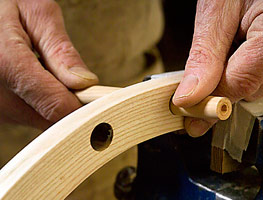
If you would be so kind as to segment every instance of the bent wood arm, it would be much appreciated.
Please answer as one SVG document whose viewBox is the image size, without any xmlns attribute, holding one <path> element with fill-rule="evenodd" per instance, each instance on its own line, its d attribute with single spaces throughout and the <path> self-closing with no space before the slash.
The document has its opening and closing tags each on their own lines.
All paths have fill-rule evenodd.
<svg viewBox="0 0 263 200">
<path fill-rule="evenodd" d="M 221 97 L 209 96 L 196 105 L 188 108 L 178 107 L 173 104 L 171 100 L 169 104 L 171 112 L 176 115 L 186 116 L 190 117 L 207 118 L 212 118 L 217 119 L 224 120 L 228 119 L 231 114 L 232 110 L 232 105 L 229 99 L 225 97 Z M 80 101 L 84 104 L 90 103 L 91 102 L 113 92 L 122 89 L 118 87 L 102 86 L 96 85 L 85 89 L 84 90 L 76 91 L 75 94 Z M 180 71 L 181 74 L 184 73 Z"/>
<path fill-rule="evenodd" d="M 180 129 L 183 129 L 183 117 L 173 115 L 169 109 L 169 101 L 180 80 L 181 76 L 158 79 L 137 84 L 112 93 L 84 106 L 61 120 L 43 133 L 13 158 L 0 172 L 0 199 L 17 199 L 21 200 L 36 199 L 63 199 L 83 181 L 99 168 L 113 158 L 135 145 L 144 141 L 165 133 Z M 113 137 L 111 145 L 103 151 L 95 151 L 90 144 L 90 139 L 93 128 L 104 121 L 113 127 Z"/>
<path fill-rule="evenodd" d="M 141 83 L 116 91 L 82 107 L 61 120 L 44 132 L 37 138 L 13 158 L 0 172 L 0 199 L 17 199 L 21 200 L 38 199 L 63 199 L 68 195 L 83 181 L 103 165 L 121 153 L 135 145 L 144 141 L 168 132 L 183 129 L 183 117 L 171 113 L 169 109 L 169 102 L 183 74 L 181 74 L 170 77 L 162 78 Z M 113 138 L 109 147 L 102 151 L 95 151 L 91 145 L 91 137 L 93 129 L 100 123 L 108 123 L 113 128 Z"/>
</svg>

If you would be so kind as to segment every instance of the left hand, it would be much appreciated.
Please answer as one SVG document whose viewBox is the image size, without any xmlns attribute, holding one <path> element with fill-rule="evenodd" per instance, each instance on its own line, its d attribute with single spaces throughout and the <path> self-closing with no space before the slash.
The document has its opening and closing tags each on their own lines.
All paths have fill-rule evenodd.
<svg viewBox="0 0 263 200">
<path fill-rule="evenodd" d="M 210 94 L 229 97 L 232 102 L 236 102 L 242 99 L 251 101 L 263 97 L 263 4 L 263 0 L 199 0 L 197 5 L 194 34 L 191 50 L 186 64 L 184 77 L 174 95 L 173 103 L 178 106 L 187 107 L 195 105 Z M 205 120 L 190 118 L 186 118 L 185 123 L 186 130 L 190 135 L 195 137 L 203 135 L 216 121 L 214 120 Z"/>
<path fill-rule="evenodd" d="M 98 80 L 97 76 L 89 71 L 71 42 L 67 34 L 65 29 L 61 10 L 55 0 L 0 0 L 0 114 L 0 124 L 5 123 L 22 124 L 38 128 L 43 130 L 83 105 L 69 89 L 81 89 L 96 84 Z M 41 64 L 33 52 L 37 51 L 43 61 Z"/>
</svg>

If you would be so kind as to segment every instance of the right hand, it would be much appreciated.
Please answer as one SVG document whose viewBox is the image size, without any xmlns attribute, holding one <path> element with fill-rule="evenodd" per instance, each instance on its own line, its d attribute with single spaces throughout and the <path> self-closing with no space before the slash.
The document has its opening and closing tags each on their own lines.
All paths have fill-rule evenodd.
<svg viewBox="0 0 263 200">
<path fill-rule="evenodd" d="M 224 96 L 229 98 L 232 102 L 236 102 L 242 99 L 252 101 L 263 97 L 263 22 L 263 0 L 198 0 L 196 12 L 195 27 L 191 48 L 185 69 L 184 77 L 177 89 L 173 99 L 173 103 L 178 106 L 187 107 L 193 106 L 209 95 Z M 185 126 L 189 135 L 196 137 L 203 135 L 217 120 L 208 120 L 192 118 L 185 118 Z"/>
<path fill-rule="evenodd" d="M 58 5 L 52 0 L 0 0 L 0 99 L 0 123 L 14 123 L 27 125 L 42 129 L 46 129 L 50 125 L 81 106 L 81 104 L 69 89 L 81 89 L 96 84 L 98 80 L 97 76 L 89 71 L 81 59 L 79 54 L 73 46 L 65 30 L 62 14 Z M 32 49 L 36 50 L 43 61 L 44 66 L 39 62 Z"/>
</svg>

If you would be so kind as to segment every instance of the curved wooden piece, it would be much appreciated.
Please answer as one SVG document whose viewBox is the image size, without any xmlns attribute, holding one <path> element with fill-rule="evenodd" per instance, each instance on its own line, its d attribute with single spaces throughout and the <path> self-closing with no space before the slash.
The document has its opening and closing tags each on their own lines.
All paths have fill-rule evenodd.
<svg viewBox="0 0 263 200">
<path fill-rule="evenodd" d="M 34 199 L 63 199 L 83 181 L 99 168 L 110 160 L 131 147 L 144 141 L 168 132 L 174 131 L 183 128 L 183 117 L 174 115 L 169 111 L 169 101 L 181 78 L 182 74 L 174 76 L 143 82 L 114 92 L 95 101 L 81 108 L 67 116 L 47 130 L 26 147 L 9 162 L 0 172 L 0 199 L 13 199 L 25 200 Z M 104 122 L 110 124 L 113 129 L 113 137 L 112 142 L 108 148 L 102 151 L 97 151 L 93 149 L 90 142 L 92 132 L 95 126 Z"/>
<path fill-rule="evenodd" d="M 170 109 L 173 114 L 178 115 L 192 117 L 204 118 L 204 119 L 208 118 L 212 118 L 221 120 L 225 120 L 228 119 L 231 114 L 232 110 L 232 106 L 231 102 L 228 98 L 224 97 L 209 96 L 207 97 L 197 104 L 191 107 L 185 108 L 175 106 L 170 100 Z M 82 103 L 85 104 L 89 103 L 95 100 L 113 92 L 122 89 L 117 87 L 101 86 L 96 85 L 80 91 L 75 92 L 75 94 Z"/>
</svg>

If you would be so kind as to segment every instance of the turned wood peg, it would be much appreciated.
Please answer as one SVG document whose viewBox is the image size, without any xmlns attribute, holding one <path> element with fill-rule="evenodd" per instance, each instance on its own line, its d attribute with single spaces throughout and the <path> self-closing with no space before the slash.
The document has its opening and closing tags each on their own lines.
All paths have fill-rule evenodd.
<svg viewBox="0 0 263 200">
<path fill-rule="evenodd" d="M 231 102 L 228 98 L 224 97 L 209 96 L 203 100 L 199 103 L 198 104 L 188 108 L 184 108 L 175 106 L 173 103 L 170 103 L 170 109 L 173 114 L 178 115 L 193 117 L 202 118 L 212 118 L 217 119 L 224 120 L 228 119 L 231 114 L 232 110 L 232 106 Z"/>
</svg>

